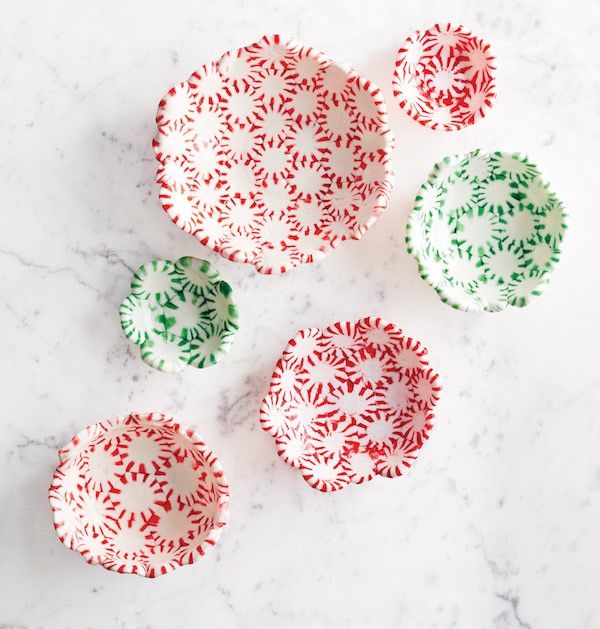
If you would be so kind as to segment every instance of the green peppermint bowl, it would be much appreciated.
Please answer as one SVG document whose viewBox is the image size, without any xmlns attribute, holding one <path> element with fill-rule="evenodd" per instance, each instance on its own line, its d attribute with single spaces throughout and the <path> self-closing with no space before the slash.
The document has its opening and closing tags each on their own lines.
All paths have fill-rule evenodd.
<svg viewBox="0 0 600 629">
<path fill-rule="evenodd" d="M 229 284 L 219 278 L 219 274 L 208 261 L 190 257 L 183 257 L 175 262 L 167 260 L 154 260 L 140 267 L 133 276 L 131 283 L 131 294 L 124 299 L 119 308 L 121 327 L 129 340 L 140 347 L 141 358 L 153 368 L 165 372 L 178 372 L 188 365 L 201 368 L 216 364 L 229 350 L 238 327 L 238 311 L 232 296 L 233 291 Z"/>
<path fill-rule="evenodd" d="M 417 262 L 420 274 L 436 291 L 444 303 L 461 310 L 497 312 L 509 306 L 523 307 L 544 290 L 559 259 L 566 225 L 566 217 L 562 203 L 550 189 L 537 167 L 524 156 L 502 152 L 485 153 L 479 149 L 466 154 L 448 157 L 435 165 L 427 180 L 421 187 L 408 221 L 406 237 L 407 249 Z"/>
</svg>

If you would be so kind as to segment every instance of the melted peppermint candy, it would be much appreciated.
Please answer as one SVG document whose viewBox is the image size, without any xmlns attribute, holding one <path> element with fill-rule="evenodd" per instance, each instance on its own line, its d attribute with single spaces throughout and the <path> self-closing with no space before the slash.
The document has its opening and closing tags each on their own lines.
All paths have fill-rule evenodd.
<svg viewBox="0 0 600 629">
<path fill-rule="evenodd" d="M 470 311 L 498 311 L 510 306 L 523 307 L 544 290 L 560 257 L 562 240 L 566 227 L 566 217 L 563 204 L 549 188 L 537 167 L 524 156 L 500 152 L 488 153 L 477 150 L 469 153 L 446 158 L 434 166 L 427 181 L 422 185 L 409 218 L 406 240 L 409 253 L 418 261 L 420 275 L 436 290 L 443 302 L 455 308 Z"/>
<path fill-rule="evenodd" d="M 393 81 L 393 93 L 406 113 L 423 125 L 433 129 L 457 130 L 474 123 L 485 115 L 486 109 L 490 107 L 495 97 L 495 60 L 488 43 L 458 26 L 437 24 L 424 31 L 417 31 L 407 39 L 398 52 Z"/>
<path fill-rule="evenodd" d="M 197 434 L 162 414 L 132 415 L 92 425 L 74 437 L 66 447 L 59 451 L 60 464 L 55 471 L 49 494 L 57 535 L 67 547 L 82 554 L 86 561 L 122 573 L 133 573 L 152 578 L 195 561 L 217 542 L 228 517 L 229 489 L 219 461 Z"/>
<path fill-rule="evenodd" d="M 230 260 L 252 264 L 262 273 L 284 272 L 297 265 L 321 259 L 329 251 L 348 238 L 359 239 L 387 206 L 393 178 L 390 157 L 393 140 L 381 91 L 347 67 L 336 64 L 313 49 L 273 35 L 241 49 L 226 53 L 220 60 L 202 67 L 184 82 L 173 86 L 160 102 L 156 119 L 158 128 L 153 144 L 160 166 L 157 174 L 162 205 L 176 225 Z"/>
<path fill-rule="evenodd" d="M 302 330 L 288 344 L 274 371 L 269 392 L 263 400 L 260 415 L 260 426 L 274 438 L 278 454 L 287 464 L 300 470 L 305 480 L 313 487 L 322 491 L 336 491 L 351 483 L 363 483 L 378 475 L 393 478 L 401 475 L 412 463 L 433 425 L 433 410 L 439 398 L 438 376 L 428 365 L 425 348 L 417 341 L 404 335 L 396 326 L 377 317 L 367 317 L 355 323 L 339 322 L 323 329 L 311 328 Z"/>
</svg>

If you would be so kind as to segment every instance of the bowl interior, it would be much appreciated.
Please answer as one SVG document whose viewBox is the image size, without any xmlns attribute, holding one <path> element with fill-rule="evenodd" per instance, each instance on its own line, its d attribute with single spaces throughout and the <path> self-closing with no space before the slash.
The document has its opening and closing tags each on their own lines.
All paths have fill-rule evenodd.
<svg viewBox="0 0 600 629">
<path fill-rule="evenodd" d="M 407 239 L 409 250 L 418 260 L 421 273 L 450 305 L 467 310 L 499 310 L 509 305 L 524 306 L 533 294 L 539 296 L 560 256 L 560 246 L 566 226 L 563 205 L 549 188 L 538 169 L 526 158 L 515 154 L 474 152 L 465 155 L 448 158 L 436 166 L 420 191 L 409 220 Z"/>
<path fill-rule="evenodd" d="M 61 454 L 62 461 L 55 473 L 50 495 L 57 532 L 66 545 L 82 554 L 91 563 L 99 563 L 112 570 L 135 573 L 152 577 L 193 561 L 199 554 L 203 554 L 206 543 L 216 542 L 218 529 L 224 523 L 223 514 L 228 491 L 221 470 L 214 457 L 192 433 L 188 437 L 177 425 L 167 421 L 155 422 L 134 415 L 81 439 L 79 443 Z"/>
<path fill-rule="evenodd" d="M 399 476 L 410 464 L 427 436 L 433 420 L 432 410 L 437 402 L 439 393 L 438 376 L 429 366 L 425 356 L 426 350 L 416 341 L 403 335 L 397 327 L 376 317 L 367 317 L 355 323 L 339 323 L 322 330 L 314 328 L 301 331 L 288 345 L 274 372 L 269 393 L 264 399 L 261 411 L 261 425 L 275 438 L 279 454 L 289 464 L 300 469 L 306 481 L 316 488 L 325 491 L 341 489 L 350 482 L 361 483 L 377 475 L 392 477 Z"/>
<path fill-rule="evenodd" d="M 360 237 L 386 205 L 391 181 L 389 154 L 391 141 L 384 101 L 380 91 L 348 69 L 331 61 L 313 49 L 275 36 L 224 55 L 220 61 L 206 65 L 181 84 L 174 86 L 160 103 L 157 117 L 158 131 L 154 144 L 160 167 L 158 173 L 162 204 L 176 224 L 231 260 L 252 263 L 263 273 L 277 272 L 317 259 L 343 239 Z"/>
</svg>

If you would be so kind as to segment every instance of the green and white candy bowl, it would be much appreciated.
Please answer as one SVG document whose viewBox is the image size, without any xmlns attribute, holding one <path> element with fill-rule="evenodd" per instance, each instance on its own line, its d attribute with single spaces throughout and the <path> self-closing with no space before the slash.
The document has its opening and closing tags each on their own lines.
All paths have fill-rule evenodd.
<svg viewBox="0 0 600 629">
<path fill-rule="evenodd" d="M 407 249 L 417 262 L 420 275 L 434 288 L 444 303 L 464 311 L 500 311 L 509 306 L 523 307 L 544 290 L 559 259 L 566 221 L 563 204 L 549 188 L 537 167 L 524 156 L 502 152 L 485 153 L 479 149 L 466 154 L 448 157 L 435 165 L 427 180 L 421 187 L 408 221 L 406 237 Z"/>
<path fill-rule="evenodd" d="M 229 350 L 238 327 L 238 312 L 232 296 L 232 289 L 229 284 L 219 278 L 219 274 L 208 261 L 190 257 L 183 257 L 175 262 L 167 260 L 154 260 L 140 267 L 131 280 L 131 292 L 120 305 L 119 313 L 121 325 L 126 336 L 133 343 L 139 346 L 142 359 L 153 368 L 165 372 L 179 372 L 187 365 L 203 368 L 217 363 Z"/>
</svg>

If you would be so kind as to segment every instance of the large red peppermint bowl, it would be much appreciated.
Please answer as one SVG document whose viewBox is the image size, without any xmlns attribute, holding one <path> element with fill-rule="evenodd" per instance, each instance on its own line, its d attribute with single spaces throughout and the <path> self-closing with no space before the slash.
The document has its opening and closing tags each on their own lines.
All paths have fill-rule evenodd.
<svg viewBox="0 0 600 629">
<path fill-rule="evenodd" d="M 153 144 L 160 165 L 157 174 L 162 205 L 172 220 L 182 229 L 230 260 L 252 264 L 261 273 L 284 272 L 295 266 L 317 260 L 347 239 L 359 239 L 387 207 L 393 179 L 390 155 L 394 143 L 381 90 L 348 67 L 337 64 L 315 49 L 275 35 L 223 55 L 220 60 L 203 66 L 183 82 L 172 87 L 159 104 L 156 121 L 158 129 Z"/>
<path fill-rule="evenodd" d="M 131 414 L 127 416 L 94 424 L 76 435 L 59 453 L 60 463 L 54 473 L 49 495 L 57 535 L 65 546 L 80 553 L 89 564 L 99 564 L 108 569 L 122 573 L 133 573 L 152 578 L 194 562 L 216 543 L 228 518 L 229 490 L 221 465 L 216 457 L 196 433 L 164 415 L 155 413 L 147 415 Z"/>
<path fill-rule="evenodd" d="M 337 491 L 352 483 L 363 483 L 377 475 L 392 478 L 402 475 L 411 464 L 428 436 L 433 424 L 433 410 L 439 398 L 440 387 L 437 373 L 432 370 L 426 358 L 427 351 L 419 342 L 405 335 L 395 325 L 377 317 L 367 317 L 355 322 L 339 322 L 322 329 L 310 328 L 302 330 L 289 342 L 272 375 L 270 389 L 261 406 L 260 421 L 262 428 L 274 438 L 279 456 L 289 465 L 300 470 L 305 481 L 320 491 Z"/>
<path fill-rule="evenodd" d="M 495 98 L 496 93 L 495 78 L 495 60 L 489 44 L 479 37 L 458 26 L 447 24 L 436 24 L 427 30 L 417 31 L 408 37 L 398 52 L 393 81 L 393 93 L 406 113 L 421 124 L 433 129 L 457 130 L 474 123 L 483 117 Z"/>
</svg>

